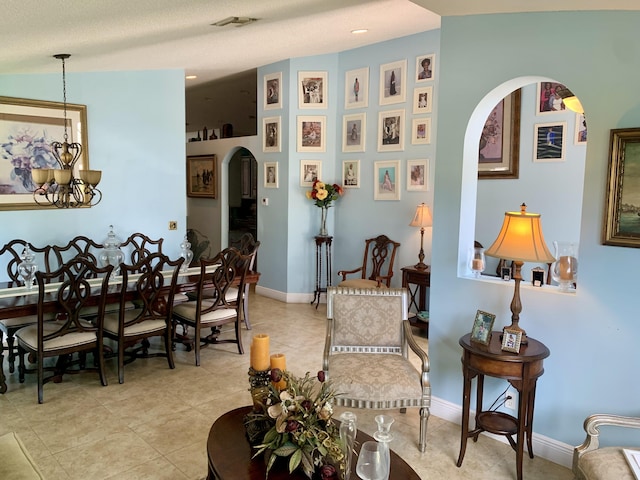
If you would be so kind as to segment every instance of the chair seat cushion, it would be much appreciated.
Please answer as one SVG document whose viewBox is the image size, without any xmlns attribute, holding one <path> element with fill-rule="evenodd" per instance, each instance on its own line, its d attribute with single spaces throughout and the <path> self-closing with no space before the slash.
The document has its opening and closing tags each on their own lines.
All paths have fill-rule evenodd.
<svg viewBox="0 0 640 480">
<path fill-rule="evenodd" d="M 428 399 L 423 399 L 420 374 L 414 366 L 400 355 L 390 354 L 343 353 L 330 355 L 329 360 L 329 377 L 336 391 L 340 393 L 336 398 L 336 404 L 351 407 L 381 409 L 400 408 L 414 406 L 428 406 Z M 362 375 L 363 371 L 367 371 L 367 375 Z"/>
<path fill-rule="evenodd" d="M 339 282 L 339 287 L 354 288 L 364 288 L 362 289 L 378 288 L 378 282 L 374 280 L 362 279 L 350 279 Z M 387 288 L 386 284 L 381 282 L 379 288 Z"/>
<path fill-rule="evenodd" d="M 45 479 L 29 453 L 18 436 L 15 432 L 8 432 L 0 437 L 0 478 L 4 479 L 19 480 L 28 480 Z"/>
<path fill-rule="evenodd" d="M 0 329 L 7 333 L 7 329 L 14 329 L 33 324 L 37 322 L 37 315 L 27 315 L 29 316 L 11 318 L 0 320 Z M 49 313 L 44 315 L 44 320 L 46 321 L 55 320 L 55 313 Z"/>
<path fill-rule="evenodd" d="M 97 338 L 96 331 L 85 332 L 79 331 L 70 333 L 57 337 L 45 341 L 43 345 L 44 351 L 48 351 L 86 344 L 90 344 L 95 342 Z M 38 343 L 37 332 L 37 325 L 29 325 L 17 331 L 15 335 L 25 344 L 36 351 Z M 61 328 L 61 324 L 57 322 L 50 322 L 43 324 L 44 336 L 53 333 Z"/>
<path fill-rule="evenodd" d="M 606 480 L 610 479 L 621 480 L 636 480 L 624 455 L 621 447 L 604 447 L 586 453 L 582 455 L 578 463 L 578 468 L 584 477 L 589 480 Z"/>
<path fill-rule="evenodd" d="M 227 308 L 223 308 L 201 315 L 200 322 L 202 324 L 208 324 L 230 319 L 237 317 L 237 312 L 235 309 Z M 187 302 L 175 306 L 173 311 L 174 317 L 178 317 L 178 319 L 184 319 L 194 324 L 196 320 L 196 302 Z M 202 301 L 203 306 L 212 304 L 210 302 Z"/>
<path fill-rule="evenodd" d="M 166 323 L 164 319 L 156 319 L 152 320 L 147 320 L 124 327 L 124 336 L 133 336 L 160 331 L 165 329 Z M 119 314 L 109 314 L 104 316 L 104 331 L 113 335 L 118 335 L 119 329 Z M 141 312 L 138 310 L 129 310 L 125 312 L 125 323 L 134 319 Z"/>
</svg>

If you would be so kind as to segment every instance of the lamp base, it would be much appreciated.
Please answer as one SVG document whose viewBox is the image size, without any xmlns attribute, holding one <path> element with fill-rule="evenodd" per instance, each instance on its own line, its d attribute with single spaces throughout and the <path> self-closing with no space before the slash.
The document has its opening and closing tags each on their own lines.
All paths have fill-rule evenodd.
<svg viewBox="0 0 640 480">
<path fill-rule="evenodd" d="M 430 266 L 423 262 L 419 262 L 419 263 L 414 265 L 414 269 L 415 268 L 419 270 L 425 270 Z"/>
</svg>

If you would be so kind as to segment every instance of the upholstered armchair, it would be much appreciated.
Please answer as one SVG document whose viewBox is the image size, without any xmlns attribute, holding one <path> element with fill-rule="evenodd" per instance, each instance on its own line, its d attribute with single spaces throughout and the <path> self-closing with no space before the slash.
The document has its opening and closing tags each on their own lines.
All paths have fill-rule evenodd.
<svg viewBox="0 0 640 480">
<path fill-rule="evenodd" d="M 577 480 L 603 480 L 607 479 L 626 480 L 635 480 L 635 477 L 622 451 L 624 447 L 609 447 L 599 448 L 599 430 L 601 426 L 615 426 L 640 429 L 640 417 L 632 417 L 602 414 L 596 414 L 587 417 L 584 423 L 584 428 L 587 434 L 584 442 L 575 448 L 573 458 L 573 472 Z M 640 446 L 630 447 L 630 449 L 640 450 Z"/>
<path fill-rule="evenodd" d="M 322 368 L 339 394 L 335 401 L 337 405 L 352 408 L 385 409 L 403 409 L 417 406 L 420 410 L 420 429 L 418 447 L 423 453 L 426 448 L 426 435 L 431 397 L 429 378 L 429 359 L 427 354 L 415 341 L 408 319 L 408 297 L 406 289 L 360 289 L 336 287 L 329 287 L 327 294 L 327 330 Z M 420 366 L 419 371 L 409 359 L 409 349 L 418 357 Z"/>
<path fill-rule="evenodd" d="M 356 288 L 371 288 L 390 287 L 391 279 L 393 275 L 393 267 L 396 253 L 401 244 L 394 241 L 385 235 L 379 235 L 379 236 L 365 240 L 365 246 L 362 265 L 356 269 L 350 270 L 341 270 L 337 273 L 343 278 L 338 286 Z M 347 276 L 355 274 L 359 275 L 348 279 Z"/>
</svg>

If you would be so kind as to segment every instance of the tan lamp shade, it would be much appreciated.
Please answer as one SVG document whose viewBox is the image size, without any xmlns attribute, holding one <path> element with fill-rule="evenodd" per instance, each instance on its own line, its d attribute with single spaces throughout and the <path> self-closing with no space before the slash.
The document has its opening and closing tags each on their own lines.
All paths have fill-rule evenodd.
<svg viewBox="0 0 640 480">
<path fill-rule="evenodd" d="M 429 207 L 425 203 L 421 203 L 423 204 L 418 205 L 413 219 L 409 225 L 415 227 L 425 227 L 432 226 L 432 216 Z"/>
<path fill-rule="evenodd" d="M 485 255 L 514 261 L 548 263 L 553 262 L 555 259 L 547 247 L 542 230 L 540 213 L 526 213 L 526 205 L 522 204 L 520 212 L 506 212 L 501 230 L 493 244 L 485 251 Z"/>
</svg>

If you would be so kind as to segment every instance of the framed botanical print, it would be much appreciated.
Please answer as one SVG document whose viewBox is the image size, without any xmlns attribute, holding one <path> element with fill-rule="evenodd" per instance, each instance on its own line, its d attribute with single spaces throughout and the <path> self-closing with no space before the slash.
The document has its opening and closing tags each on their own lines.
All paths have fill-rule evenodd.
<svg viewBox="0 0 640 480">
<path fill-rule="evenodd" d="M 342 145 L 342 152 L 365 152 L 366 124 L 366 113 L 358 113 L 360 114 L 345 115 L 343 116 Z"/>
<path fill-rule="evenodd" d="M 534 125 L 534 149 L 533 162 L 560 162 L 565 160 L 566 134 L 566 128 L 567 122 L 563 121 L 538 124 Z"/>
<path fill-rule="evenodd" d="M 281 119 L 280 115 L 275 117 L 267 117 L 263 118 L 263 152 L 267 153 L 272 152 L 281 152 L 281 146 L 280 136 L 281 128 Z"/>
<path fill-rule="evenodd" d="M 399 182 L 401 178 L 400 164 L 400 160 L 393 160 L 391 161 L 376 161 L 374 165 L 374 200 L 400 200 L 400 193 L 401 187 Z"/>
<path fill-rule="evenodd" d="M 478 179 L 519 179 L 520 122 L 521 106 L 521 90 L 519 89 L 507 96 L 495 106 L 487 118 L 480 137 L 479 146 Z"/>
<path fill-rule="evenodd" d="M 342 169 L 343 173 L 342 178 L 342 182 L 343 188 L 360 188 L 360 160 L 344 160 L 342 163 Z"/>
<path fill-rule="evenodd" d="M 407 60 L 400 61 L 384 64 L 380 66 L 380 78 L 379 105 L 386 105 L 406 102 L 406 70 Z"/>
<path fill-rule="evenodd" d="M 393 111 L 385 111 L 379 112 L 378 127 L 378 145 L 377 149 L 379 152 L 388 151 L 404 151 L 405 110 L 395 110 Z"/>
<path fill-rule="evenodd" d="M 326 120 L 326 116 L 297 116 L 297 152 L 325 152 L 325 139 L 326 133 L 325 128 Z"/>
<path fill-rule="evenodd" d="M 282 75 L 281 71 L 276 73 L 268 74 L 264 76 L 264 110 L 281 109 L 282 107 L 281 95 Z"/>
<path fill-rule="evenodd" d="M 369 85 L 369 68 L 367 67 L 353 70 L 345 72 L 345 109 L 364 108 L 368 107 Z"/>
<path fill-rule="evenodd" d="M 217 175 L 216 170 L 217 159 L 216 155 L 201 155 L 197 156 L 191 156 L 187 157 L 187 195 L 191 197 L 216 198 Z"/>
<path fill-rule="evenodd" d="M 328 98 L 327 71 L 299 71 L 298 76 L 299 109 L 323 109 L 327 108 L 328 102 Z"/>
<path fill-rule="evenodd" d="M 424 159 L 425 160 L 407 160 L 407 191 L 428 191 L 428 160 Z"/>
</svg>

